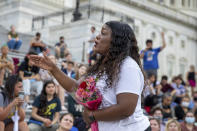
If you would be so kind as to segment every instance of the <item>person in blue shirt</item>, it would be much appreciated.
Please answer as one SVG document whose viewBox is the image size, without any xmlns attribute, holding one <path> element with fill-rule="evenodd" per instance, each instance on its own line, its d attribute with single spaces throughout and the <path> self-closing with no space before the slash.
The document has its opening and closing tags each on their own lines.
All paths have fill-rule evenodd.
<svg viewBox="0 0 197 131">
<path fill-rule="evenodd" d="M 44 85 L 41 93 L 35 100 L 33 104 L 32 115 L 29 121 L 29 127 L 30 131 L 43 131 L 47 130 L 48 131 L 52 131 L 56 130 L 58 126 L 57 123 L 59 119 L 61 108 L 61 103 L 55 92 L 56 92 L 55 85 L 56 84 L 52 81 L 47 81 Z"/>
<path fill-rule="evenodd" d="M 154 74 L 157 78 L 157 71 L 159 67 L 158 60 L 158 56 L 159 52 L 163 50 L 166 46 L 166 43 L 164 37 L 164 33 L 162 32 L 161 34 L 162 38 L 162 42 L 163 42 L 162 46 L 157 48 L 151 48 L 153 47 L 153 43 L 152 40 L 148 39 L 146 42 L 146 49 L 142 50 L 140 54 L 140 58 L 144 59 L 143 60 L 143 64 L 144 72 L 145 70 L 147 77 L 150 74 Z"/>
<path fill-rule="evenodd" d="M 75 79 L 76 75 L 74 71 L 73 70 L 74 66 L 74 62 L 72 61 L 67 61 L 66 64 L 67 62 L 67 67 L 62 67 L 62 69 L 61 69 L 65 74 L 71 78 Z"/>
</svg>

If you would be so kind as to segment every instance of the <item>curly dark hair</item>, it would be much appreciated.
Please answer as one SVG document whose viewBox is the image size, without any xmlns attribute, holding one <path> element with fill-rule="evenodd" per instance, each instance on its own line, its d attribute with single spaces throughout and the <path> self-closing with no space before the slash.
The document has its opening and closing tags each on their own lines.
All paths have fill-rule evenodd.
<svg viewBox="0 0 197 131">
<path fill-rule="evenodd" d="M 134 59 L 139 66 L 144 75 L 144 73 L 142 69 L 141 61 L 140 60 L 139 49 L 137 45 L 137 41 L 134 33 L 130 26 L 128 24 L 116 21 L 110 21 L 106 23 L 105 24 L 111 29 L 112 33 L 111 35 L 112 39 L 109 50 L 105 55 L 101 55 L 100 59 L 96 62 L 96 64 L 90 67 L 87 72 L 87 75 L 93 75 L 97 74 L 98 79 L 99 78 L 104 74 L 108 75 L 107 76 L 107 80 L 106 81 L 107 87 L 112 87 L 112 83 L 114 87 L 114 85 L 116 85 L 119 79 L 119 75 L 121 68 L 120 68 L 125 58 L 129 56 Z"/>
</svg>

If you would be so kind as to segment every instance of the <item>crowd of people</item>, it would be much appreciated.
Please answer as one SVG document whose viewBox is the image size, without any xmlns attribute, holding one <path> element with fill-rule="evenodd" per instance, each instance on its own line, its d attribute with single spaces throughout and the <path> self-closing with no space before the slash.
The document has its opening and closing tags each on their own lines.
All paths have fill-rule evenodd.
<svg viewBox="0 0 197 131">
<path fill-rule="evenodd" d="M 72 56 L 65 41 L 64 36 L 60 36 L 59 42 L 54 45 L 55 54 L 50 54 L 50 51 L 45 43 L 41 39 L 41 33 L 37 32 L 34 37 L 30 42 L 30 48 L 23 61 L 18 64 L 15 64 L 13 58 L 9 58 L 8 55 L 9 51 L 18 52 L 22 42 L 19 38 L 14 26 L 11 26 L 11 30 L 8 34 L 8 43 L 1 46 L 0 67 L 0 84 L 1 88 L 0 99 L 0 131 L 9 130 L 13 129 L 13 122 L 11 118 L 14 114 L 15 110 L 18 110 L 20 118 L 19 123 L 19 131 L 43 131 L 47 130 L 52 131 L 87 131 L 90 127 L 84 122 L 82 114 L 84 109 L 83 106 L 77 103 L 70 93 L 66 92 L 50 71 L 35 66 L 29 58 L 30 55 L 34 55 L 43 56 L 43 51 L 48 57 L 64 74 L 73 79 L 78 80 L 86 74 L 89 67 L 95 64 L 100 55 L 93 53 L 94 44 L 96 37 L 95 33 L 96 29 L 95 26 L 91 27 L 91 36 L 89 41 L 89 47 L 87 52 L 88 64 L 78 63 L 72 60 Z M 177 74 L 172 80 L 168 80 L 168 76 L 164 74 L 161 78 L 158 78 L 157 71 L 159 69 L 158 58 L 158 54 L 167 46 L 164 37 L 164 33 L 161 33 L 162 42 L 162 46 L 157 48 L 153 48 L 153 42 L 150 38 L 146 42 L 146 48 L 140 52 L 140 58 L 143 59 L 143 66 L 145 77 L 145 85 L 141 99 L 144 112 L 149 118 L 150 124 L 152 131 L 197 131 L 197 101 L 196 78 L 197 73 L 193 65 L 191 65 L 189 71 L 187 72 L 185 82 L 183 76 Z M 25 109 L 32 109 L 31 118 L 27 121 L 25 121 Z M 24 100 L 21 100 L 18 96 L 20 91 L 24 91 Z M 69 112 L 61 116 L 59 112 L 63 110 Z"/>
</svg>

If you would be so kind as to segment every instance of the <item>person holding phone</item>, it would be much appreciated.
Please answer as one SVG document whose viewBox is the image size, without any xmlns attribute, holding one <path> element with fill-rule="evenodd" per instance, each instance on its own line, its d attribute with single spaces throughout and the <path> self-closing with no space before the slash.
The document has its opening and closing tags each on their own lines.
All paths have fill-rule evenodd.
<svg viewBox="0 0 197 131">
<path fill-rule="evenodd" d="M 18 75 L 11 75 L 13 76 L 9 76 L 6 82 L 5 87 L 1 93 L 0 94 L 0 131 L 9 131 L 13 130 L 13 126 L 14 126 L 13 122 L 11 118 L 14 114 L 17 107 L 18 111 L 18 114 L 20 118 L 19 121 L 19 130 L 22 131 L 29 131 L 27 124 L 24 120 L 25 118 L 25 112 L 23 108 L 23 106 L 24 100 L 19 98 L 19 92 L 23 89 L 22 80 Z"/>
</svg>

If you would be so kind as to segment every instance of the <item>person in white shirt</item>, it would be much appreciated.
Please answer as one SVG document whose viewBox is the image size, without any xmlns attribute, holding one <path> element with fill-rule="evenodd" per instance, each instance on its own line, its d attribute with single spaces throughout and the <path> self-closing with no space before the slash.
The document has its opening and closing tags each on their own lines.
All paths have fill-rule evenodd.
<svg viewBox="0 0 197 131">
<path fill-rule="evenodd" d="M 101 30 L 101 32 L 96 38 L 94 48 L 94 52 L 99 53 L 101 56 L 99 60 L 92 66 L 88 70 L 86 76 L 94 76 L 98 78 L 96 85 L 101 92 L 103 97 L 102 102 L 98 110 L 94 111 L 91 111 L 85 108 L 83 115 L 84 119 L 87 124 L 91 124 L 94 120 L 98 121 L 98 125 L 99 131 L 130 131 L 134 130 L 143 131 L 151 131 L 150 123 L 147 117 L 143 113 L 141 106 L 141 95 L 143 90 L 144 84 L 144 77 L 142 67 L 141 65 L 139 52 L 136 39 L 133 31 L 128 24 L 115 21 L 111 21 L 104 24 Z M 32 55 L 30 58 L 34 64 L 42 68 L 49 70 L 54 76 L 62 86 L 65 89 L 70 92 L 75 88 L 81 83 L 72 79 L 59 70 L 57 66 L 51 62 L 47 56 L 43 57 Z"/>
</svg>

